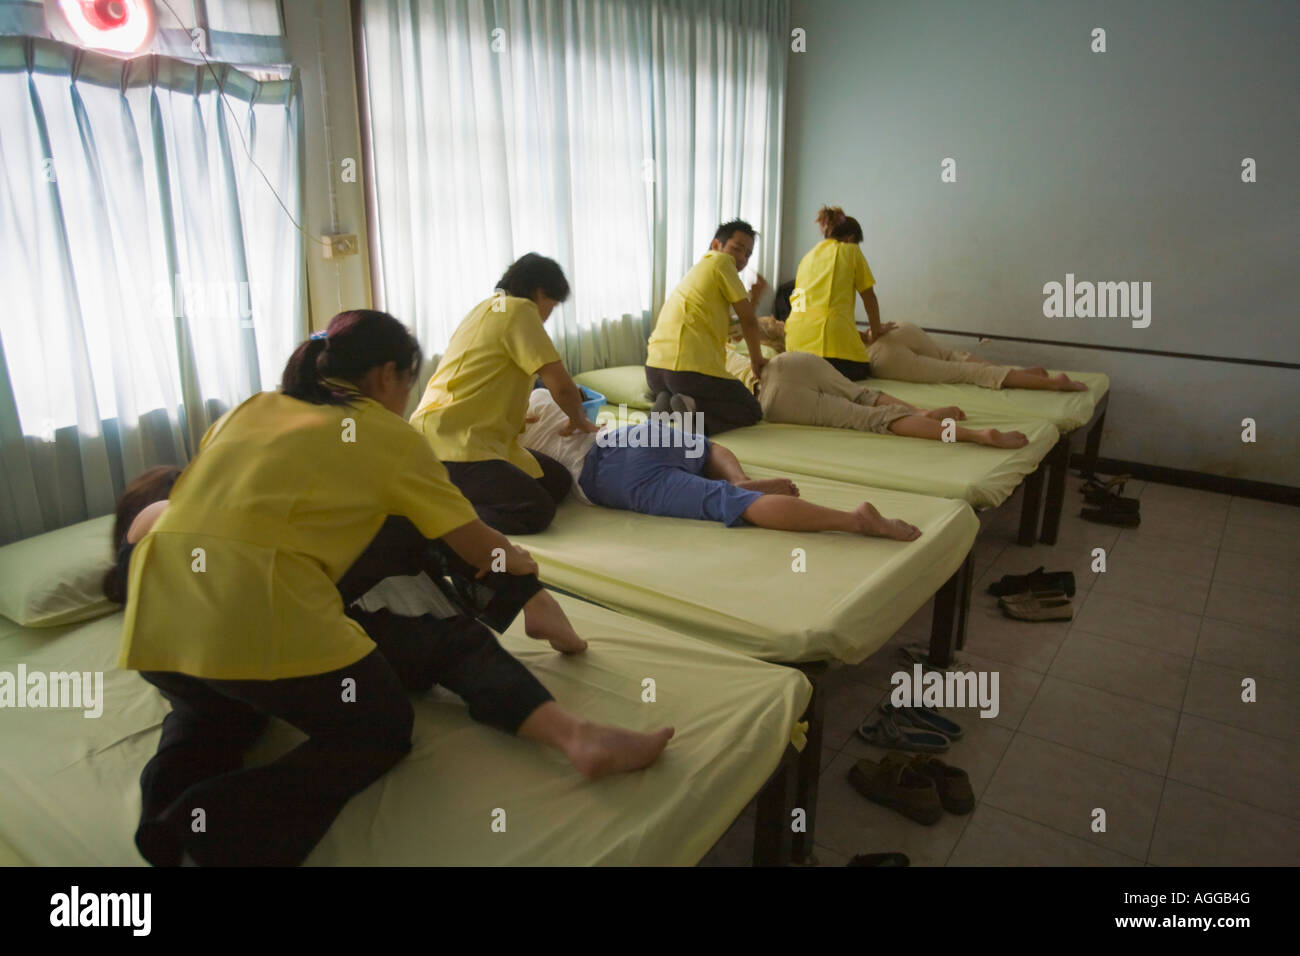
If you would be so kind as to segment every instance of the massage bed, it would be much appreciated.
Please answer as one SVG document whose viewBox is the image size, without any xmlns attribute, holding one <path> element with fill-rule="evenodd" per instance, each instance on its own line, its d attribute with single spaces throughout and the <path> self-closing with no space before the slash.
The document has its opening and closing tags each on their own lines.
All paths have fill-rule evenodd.
<svg viewBox="0 0 1300 956">
<path fill-rule="evenodd" d="M 948 667 L 964 639 L 972 576 L 969 553 L 980 524 L 966 502 L 808 477 L 798 481 L 804 499 L 848 511 L 867 499 L 887 517 L 904 519 L 922 529 L 919 540 L 903 542 L 844 534 L 771 531 L 750 526 L 726 528 L 721 523 L 644 515 L 565 501 L 547 531 L 517 539 L 538 561 L 541 579 L 549 586 L 750 657 L 798 666 L 815 679 L 833 660 L 855 665 L 876 651 L 934 595 L 929 660 L 935 667 Z M 799 757 L 796 804 L 807 811 L 807 833 L 795 837 L 795 859 L 810 858 L 820 766 L 823 697 L 814 684 L 807 745 Z M 749 468 L 755 478 L 776 477 L 771 469 Z"/>
<path fill-rule="evenodd" d="M 744 464 L 770 468 L 793 477 L 814 476 L 873 487 L 888 488 L 965 501 L 978 511 L 999 507 L 1023 481 L 1027 490 L 1022 504 L 1020 544 L 1031 545 L 1037 535 L 1042 485 L 1047 469 L 1039 467 L 1058 445 L 1059 430 L 1046 420 L 1024 419 L 1012 420 L 981 409 L 962 408 L 969 415 L 963 427 L 1024 431 L 1029 442 L 1020 449 L 989 448 L 968 443 L 950 443 L 842 429 L 766 422 L 725 432 L 719 439 Z M 628 406 L 630 419 L 649 407 L 642 369 L 636 365 L 579 374 L 578 382 L 603 393 L 610 403 L 602 411 L 605 420 L 616 423 L 619 403 Z M 928 404 L 907 398 L 873 379 L 872 386 L 924 408 L 960 403 L 951 400 Z"/>
<path fill-rule="evenodd" d="M 1109 380 L 1106 374 L 1068 371 L 1070 377 L 1085 384 L 1087 391 L 1067 392 L 1032 391 L 1021 389 L 990 390 L 967 384 L 932 385 L 873 378 L 872 386 L 912 404 L 924 407 L 958 404 L 970 416 L 993 421 L 1004 421 L 1022 429 L 1026 423 L 1047 422 L 1057 430 L 1057 440 L 1046 458 L 1046 499 L 1043 505 L 1040 541 L 1051 546 L 1057 539 L 1071 457 L 1076 442 L 1082 440 L 1083 466 L 1088 473 L 1095 471 L 1109 398 Z M 1033 529 L 1027 530 L 1026 514 L 1037 514 L 1041 486 L 1027 483 L 1019 542 L 1024 545 L 1033 544 Z M 1061 370 L 1050 370 L 1054 376 Z"/>
<path fill-rule="evenodd" d="M 808 708 L 812 689 L 804 676 L 560 594 L 558 600 L 591 647 L 580 657 L 564 657 L 512 627 L 502 639 L 562 703 L 587 718 L 644 730 L 672 724 L 678 732 L 657 764 L 644 771 L 587 783 L 556 753 L 472 722 L 458 698 L 439 688 L 415 703 L 414 751 L 383 778 L 351 800 L 306 863 L 316 865 L 692 865 L 703 857 L 757 793 L 756 863 L 787 860 L 795 762 L 791 740 L 804 741 L 796 719 Z M 144 865 L 131 840 L 140 808 L 139 774 L 155 750 L 167 704 L 137 673 L 115 670 L 123 614 L 89 597 L 93 575 L 85 571 L 85 555 L 106 552 L 111 516 L 0 549 L 0 590 L 33 585 L 63 554 L 81 582 L 57 587 L 81 595 L 87 619 L 37 628 L 0 616 L 0 672 L 103 671 L 103 716 L 88 719 L 81 710 L 0 709 L 0 864 L 56 866 Z M 251 762 L 269 759 L 301 739 L 297 732 L 276 720 L 250 756 Z M 644 678 L 655 680 L 655 702 L 643 702 Z M 493 832 L 493 812 L 505 810 L 506 832 Z"/>
</svg>

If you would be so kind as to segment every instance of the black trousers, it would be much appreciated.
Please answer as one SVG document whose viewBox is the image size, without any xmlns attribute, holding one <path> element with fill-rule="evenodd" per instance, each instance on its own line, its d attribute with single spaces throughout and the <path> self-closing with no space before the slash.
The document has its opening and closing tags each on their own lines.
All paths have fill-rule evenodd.
<svg viewBox="0 0 1300 956">
<path fill-rule="evenodd" d="M 694 372 L 667 370 L 645 365 L 646 381 L 651 393 L 655 396 L 664 391 L 694 398 L 698 410 L 703 416 L 706 435 L 716 435 L 731 429 L 757 424 L 762 418 L 762 409 L 757 399 L 738 379 L 717 377 Z"/>
<path fill-rule="evenodd" d="M 534 710 L 554 698 L 475 616 L 481 613 L 505 627 L 540 586 L 535 578 L 492 573 L 479 582 L 458 580 L 469 567 L 442 544 L 425 540 L 407 519 L 391 518 L 338 585 L 346 606 L 385 577 L 426 572 L 466 611 L 447 618 L 402 616 L 350 607 L 346 612 L 363 626 L 378 648 L 352 665 L 324 674 L 268 681 L 209 680 L 171 672 L 141 672 L 171 702 L 156 755 L 141 774 L 142 814 L 135 840 L 143 856 L 156 865 L 179 864 L 183 850 L 203 865 L 295 865 L 304 861 L 349 799 L 401 760 L 410 751 L 414 712 L 408 695 L 441 684 L 465 699 L 471 717 L 513 735 Z M 305 733 L 307 741 L 264 767 L 243 768 L 243 757 L 274 715 Z"/>
<path fill-rule="evenodd" d="M 493 460 L 466 462 L 444 461 L 450 479 L 474 507 L 479 517 L 485 524 L 506 535 L 534 534 L 545 530 L 553 520 L 558 505 L 568 493 L 572 484 L 572 474 L 556 460 L 538 452 L 532 452 L 542 468 L 544 476 L 536 479 L 505 460 Z"/>
<path fill-rule="evenodd" d="M 843 375 L 851 381 L 863 381 L 871 376 L 871 366 L 869 362 L 862 362 L 839 358 L 829 358 L 824 359 Z"/>
</svg>

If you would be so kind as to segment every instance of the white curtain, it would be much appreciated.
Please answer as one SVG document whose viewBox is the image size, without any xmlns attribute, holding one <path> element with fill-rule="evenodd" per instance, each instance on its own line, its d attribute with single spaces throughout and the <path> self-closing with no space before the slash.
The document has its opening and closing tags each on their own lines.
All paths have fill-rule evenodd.
<svg viewBox="0 0 1300 956">
<path fill-rule="evenodd" d="M 299 100 L 290 81 L 260 83 L 229 67 L 204 68 L 151 56 L 122 63 L 44 40 L 0 38 L 0 284 L 6 304 L 0 311 L 0 540 L 8 540 L 111 511 L 125 483 L 149 465 L 186 462 L 205 429 L 222 412 L 260 389 L 276 387 L 284 361 L 305 329 L 302 239 L 274 195 L 299 217 Z M 240 136 L 270 183 L 253 167 Z M 218 98 L 219 77 L 229 109 Z"/>
<path fill-rule="evenodd" d="M 779 256 L 781 158 L 788 3 L 784 0 L 550 0 L 362 0 L 379 267 L 374 283 L 381 306 L 414 326 L 428 352 L 438 353 L 470 307 L 490 294 L 508 263 L 530 250 L 557 259 L 571 282 L 572 296 L 547 323 L 570 370 L 643 361 L 646 337 L 665 295 L 706 249 L 721 220 L 748 219 L 762 234 L 750 270 L 770 276 Z"/>
</svg>

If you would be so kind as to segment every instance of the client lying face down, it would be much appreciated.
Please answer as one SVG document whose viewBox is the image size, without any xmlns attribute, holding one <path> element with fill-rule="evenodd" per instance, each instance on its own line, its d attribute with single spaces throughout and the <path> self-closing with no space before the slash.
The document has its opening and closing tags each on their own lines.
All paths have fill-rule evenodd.
<svg viewBox="0 0 1300 956">
<path fill-rule="evenodd" d="M 658 416 L 644 423 L 593 434 L 562 435 L 569 420 L 543 388 L 530 396 L 529 421 L 521 440 L 525 447 L 542 452 L 565 465 L 575 477 L 574 496 L 584 503 L 653 515 L 720 521 L 729 527 L 746 523 L 769 529 L 792 531 L 837 531 L 909 541 L 921 536 L 918 528 L 901 520 L 885 518 L 867 501 L 851 512 L 823 507 L 801 499 L 796 485 L 787 478 L 751 479 L 728 449 L 700 435 L 677 429 Z"/>
</svg>

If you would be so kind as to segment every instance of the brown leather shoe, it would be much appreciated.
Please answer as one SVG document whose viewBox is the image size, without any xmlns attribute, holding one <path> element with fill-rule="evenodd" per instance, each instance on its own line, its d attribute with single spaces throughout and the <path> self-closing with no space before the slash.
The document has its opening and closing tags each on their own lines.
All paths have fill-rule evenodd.
<svg viewBox="0 0 1300 956">
<path fill-rule="evenodd" d="M 890 808 L 919 823 L 930 825 L 941 819 L 943 809 L 935 783 L 932 779 L 913 770 L 906 754 L 889 753 L 879 764 L 867 758 L 859 759 L 849 771 L 848 779 L 857 791 L 869 800 Z"/>
<path fill-rule="evenodd" d="M 935 785 L 943 809 L 951 814 L 963 815 L 972 812 L 975 802 L 968 774 L 964 770 L 948 765 L 939 759 L 926 755 L 914 755 L 910 761 L 911 768 L 917 773 L 931 780 Z"/>
</svg>

